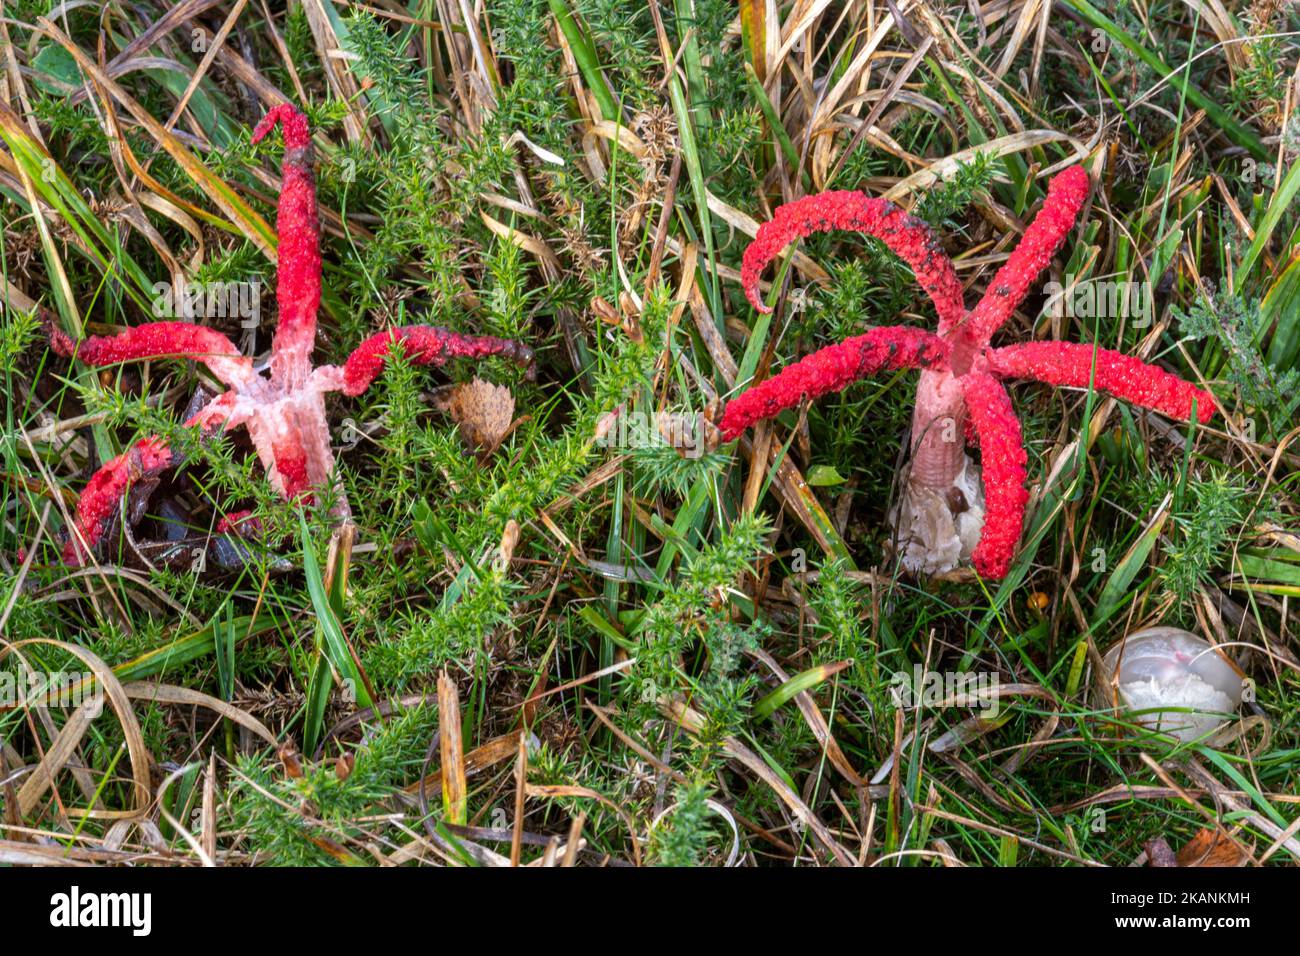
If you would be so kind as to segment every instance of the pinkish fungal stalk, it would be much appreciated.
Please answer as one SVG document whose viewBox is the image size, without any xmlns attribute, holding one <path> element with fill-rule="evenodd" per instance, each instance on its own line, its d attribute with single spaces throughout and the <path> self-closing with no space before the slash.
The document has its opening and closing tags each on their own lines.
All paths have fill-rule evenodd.
<svg viewBox="0 0 1300 956">
<path fill-rule="evenodd" d="M 918 387 L 912 422 L 913 443 L 911 465 L 911 482 L 941 492 L 945 492 L 964 465 L 965 454 L 962 442 L 956 440 L 956 436 L 966 434 L 969 423 L 960 380 L 946 369 L 923 369 Z"/>
<path fill-rule="evenodd" d="M 311 140 L 305 116 L 288 104 L 272 109 L 253 132 L 254 143 L 281 125 L 286 146 L 282 169 L 283 183 L 278 202 L 278 326 L 272 342 L 269 377 L 261 374 L 224 334 L 185 322 L 158 322 L 137 327 L 111 337 L 92 337 L 78 343 L 51 324 L 48 329 L 53 350 L 95 366 L 155 358 L 183 358 L 203 363 L 227 388 L 185 423 L 209 433 L 245 426 L 274 490 L 287 499 L 311 497 L 312 491 L 333 481 L 334 460 L 324 402 L 325 394 L 339 390 L 351 397 L 363 393 L 378 377 L 393 347 L 399 347 L 412 363 L 439 365 L 453 357 L 480 358 L 496 354 L 531 368 L 533 353 L 527 346 L 500 338 L 468 336 L 429 326 L 412 326 L 377 334 L 364 342 L 342 366 L 311 366 L 321 292 L 320 231 L 312 170 Z M 77 565 L 104 537 L 131 486 L 180 463 L 163 441 L 152 436 L 136 443 L 130 450 L 104 464 L 88 483 L 79 500 L 63 559 Z M 222 521 L 221 530 L 256 533 L 255 523 L 239 512 Z M 340 491 L 338 513 L 347 516 L 347 503 Z"/>
<path fill-rule="evenodd" d="M 1089 193 L 1089 177 L 1076 165 L 1054 177 L 1042 208 L 975 308 L 966 312 L 955 271 L 926 224 L 887 201 L 854 192 L 830 192 L 800 199 L 778 208 L 772 220 L 763 225 L 742 259 L 742 280 L 747 297 L 760 311 L 768 311 L 758 297 L 759 278 L 766 265 L 797 238 L 838 228 L 864 232 L 879 239 L 911 266 L 919 283 L 934 301 L 939 318 L 938 334 L 902 327 L 882 327 L 814 353 L 734 398 L 726 407 L 719 425 L 724 440 L 732 440 L 755 422 L 885 369 L 921 369 L 912 427 L 912 452 L 907 487 L 894 514 L 905 568 L 930 573 L 949 570 L 968 555 L 981 575 L 998 580 L 1008 573 L 1022 527 L 1027 462 L 1018 421 L 1001 378 L 1026 378 L 1069 387 L 1094 388 L 1178 419 L 1208 422 L 1216 410 L 1212 395 L 1164 371 L 1121 353 L 1073 343 L 1033 342 L 993 348 L 990 337 L 1007 321 L 1071 229 Z M 967 430 L 980 447 L 983 481 L 964 450 Z"/>
</svg>

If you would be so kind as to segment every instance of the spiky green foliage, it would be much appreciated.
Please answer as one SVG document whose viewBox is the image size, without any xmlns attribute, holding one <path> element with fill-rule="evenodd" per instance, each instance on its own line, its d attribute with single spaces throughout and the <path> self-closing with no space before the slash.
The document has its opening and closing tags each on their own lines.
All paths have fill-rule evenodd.
<svg viewBox="0 0 1300 956">
<path fill-rule="evenodd" d="M 170 360 L 91 373 L 46 355 L 36 313 L 5 306 L 0 342 L 6 381 L 0 569 L 4 639 L 51 636 L 88 647 L 129 680 L 157 680 L 209 693 L 262 720 L 280 743 L 301 745 L 310 727 L 325 747 L 298 759 L 200 708 L 138 703 L 143 738 L 156 765 L 184 768 L 161 804 L 190 824 L 214 756 L 218 858 L 231 863 L 365 863 L 424 851 L 431 832 L 505 855 L 517 821 L 531 863 L 583 813 L 581 863 L 715 864 L 726 858 L 736 818 L 744 862 L 810 865 L 835 861 L 824 834 L 876 865 L 1132 863 L 1155 835 L 1180 846 L 1220 808 L 1165 797 L 1168 775 L 1199 793 L 1161 743 L 1103 719 L 1089 693 L 1091 652 L 1150 622 L 1215 628 L 1273 653 L 1241 652 L 1273 734 L 1201 749 L 1195 758 L 1278 829 L 1238 813 L 1227 822 L 1245 846 L 1268 847 L 1288 824 L 1297 771 L 1295 652 L 1294 421 L 1297 409 L 1296 121 L 1279 95 L 1296 59 L 1297 12 L 1262 1 L 1235 19 L 1242 43 L 1220 44 L 1194 3 L 1106 4 L 1097 30 L 1073 0 L 1051 6 L 1045 40 L 953 5 L 931 5 L 959 56 L 932 48 L 894 94 L 887 92 L 918 40 L 862 4 L 819 6 L 796 38 L 786 5 L 760 40 L 726 0 L 489 0 L 484 6 L 422 3 L 401 11 L 339 4 L 272 11 L 293 69 L 250 4 L 171 129 L 215 178 L 269 222 L 278 146 L 248 143 L 268 88 L 231 69 L 235 54 L 311 115 L 324 224 L 325 295 L 317 359 L 333 362 L 377 328 L 421 321 L 527 341 L 539 354 L 535 380 L 503 361 L 418 368 L 396 356 L 366 397 L 327 408 L 356 535 L 349 555 L 326 489 L 305 509 L 273 497 L 241 438 L 201 440 L 177 423 L 206 373 Z M 1113 315 L 1077 317 L 1032 294 L 1006 334 L 1122 345 L 1214 389 L 1224 413 L 1194 431 L 1072 391 L 1017 386 L 1035 505 L 1013 577 L 996 590 L 962 572 L 934 581 L 901 575 L 887 547 L 915 375 L 863 382 L 773 422 L 768 461 L 703 442 L 728 396 L 815 348 L 881 324 L 932 325 L 934 314 L 906 267 L 874 241 L 834 233 L 801 244 L 827 278 L 797 261 L 766 276 L 783 284 L 771 322 L 754 314 L 733 282 L 749 227 L 785 201 L 826 188 L 883 193 L 926 167 L 945 170 L 941 181 L 898 198 L 962 256 L 957 272 L 974 300 L 1043 198 L 1042 175 L 1091 142 L 1092 212 L 1053 262 L 1051 278 L 1149 283 L 1152 325 Z M 0 176 L 0 273 L 67 328 L 101 333 L 146 320 L 152 281 L 262 282 L 262 321 L 247 334 L 232 317 L 203 317 L 263 356 L 273 327 L 273 267 L 254 235 L 115 100 L 116 128 L 61 45 L 27 27 L 48 5 L 19 0 L 5 8 L 20 89 L 10 99 L 71 184 L 61 207 L 32 203 L 9 164 Z M 106 570 L 72 573 L 56 561 L 63 509 L 93 466 L 148 432 L 164 434 L 187 458 L 151 491 L 142 520 L 99 555 Z M 170 117 L 203 55 L 174 30 L 114 81 L 162 124 Z M 140 559 L 179 523 L 198 537 L 243 508 L 266 529 L 231 570 Z M 894 674 L 976 672 L 1012 688 L 989 723 L 964 706 L 898 710 Z M 458 686 L 471 829 L 453 833 L 436 776 L 417 786 L 442 761 L 435 681 L 442 671 Z M 442 400 L 474 375 L 510 390 L 512 429 L 492 453 L 469 446 Z M 97 719 L 77 751 L 110 808 L 130 801 L 120 725 Z M 70 857 L 107 835 L 107 820 L 58 815 L 87 801 L 70 773 L 28 825 L 71 833 Z M 81 8 L 60 20 L 91 60 L 119 55 L 140 25 Z M 53 741 L 43 722 L 0 710 L 0 737 L 32 767 Z M 378 709 L 364 714 L 338 660 L 364 671 Z M 516 822 L 514 764 L 523 734 L 530 792 Z M 1088 801 L 1129 786 L 1140 798 L 1108 804 L 1102 830 Z M 66 654 L 29 644 L 36 666 L 64 667 Z M 327 655 L 322 607 L 337 607 L 337 633 Z M 189 842 L 159 822 L 174 854 L 193 854 Z M 234 7 L 220 3 L 200 18 L 210 28 Z M 147 0 L 132 15 L 155 21 L 163 7 Z M 1209 111 L 1183 89 L 1212 90 Z"/>
</svg>

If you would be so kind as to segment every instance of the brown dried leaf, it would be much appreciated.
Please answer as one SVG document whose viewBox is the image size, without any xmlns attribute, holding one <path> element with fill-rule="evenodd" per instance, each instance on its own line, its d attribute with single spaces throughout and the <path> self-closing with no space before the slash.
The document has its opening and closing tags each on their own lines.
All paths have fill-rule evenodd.
<svg viewBox="0 0 1300 956">
<path fill-rule="evenodd" d="M 441 729 L 440 740 L 442 763 L 442 784 L 444 805 L 450 823 L 464 826 L 467 821 L 467 793 L 466 774 L 461 735 L 461 712 L 456 684 L 443 670 L 438 677 L 438 703 Z"/>
<path fill-rule="evenodd" d="M 304 774 L 299 752 L 293 742 L 287 742 L 278 748 L 277 752 L 285 771 L 286 777 L 293 779 L 302 778 Z"/>
<path fill-rule="evenodd" d="M 1181 867 L 1236 867 L 1245 865 L 1247 855 L 1240 846 L 1225 837 L 1218 831 L 1202 827 L 1177 854 L 1177 864 Z"/>
<path fill-rule="evenodd" d="M 490 455 L 508 434 L 513 420 L 515 404 L 513 396 L 508 388 L 492 384 L 477 378 L 470 382 L 456 386 L 436 398 L 435 403 L 439 409 L 445 412 L 457 423 L 463 440 L 483 456 Z"/>
<path fill-rule="evenodd" d="M 335 758 L 334 768 L 337 779 L 341 782 L 346 781 L 350 776 L 355 765 L 355 756 L 349 753 Z"/>
</svg>

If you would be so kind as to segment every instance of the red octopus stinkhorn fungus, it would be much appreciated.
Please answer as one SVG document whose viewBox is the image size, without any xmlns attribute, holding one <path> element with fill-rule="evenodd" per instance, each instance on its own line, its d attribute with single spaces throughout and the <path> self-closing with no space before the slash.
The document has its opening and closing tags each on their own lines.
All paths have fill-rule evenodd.
<svg viewBox="0 0 1300 956">
<path fill-rule="evenodd" d="M 913 571 L 947 571 L 968 555 L 982 576 L 997 580 L 1007 575 L 1022 528 L 1027 461 L 1018 420 L 1001 379 L 1025 378 L 1072 387 L 1094 386 L 1119 398 L 1185 421 L 1194 413 L 1203 424 L 1213 416 L 1216 406 L 1211 394 L 1132 356 L 1083 344 L 1037 341 L 992 348 L 990 338 L 1015 310 L 1072 227 L 1090 189 L 1089 177 L 1080 165 L 1054 176 L 1042 208 L 975 308 L 967 313 L 954 267 L 927 226 L 891 202 L 852 191 L 825 192 L 780 206 L 771 221 L 763 224 L 742 258 L 742 283 L 748 299 L 759 311 L 770 311 L 758 297 L 759 277 L 765 266 L 793 241 L 816 232 L 851 229 L 876 237 L 911 267 L 920 286 L 930 295 L 939 316 L 938 334 L 908 327 L 879 327 L 811 354 L 728 402 L 718 426 L 728 442 L 758 421 L 880 371 L 910 368 L 921 370 L 912 424 L 912 454 L 906 491 L 895 512 L 904 566 Z M 979 508 L 980 480 L 963 447 L 968 430 L 980 447 L 983 472 L 983 516 Z"/>
<path fill-rule="evenodd" d="M 273 108 L 257 126 L 251 138 L 255 144 L 280 124 L 285 144 L 277 217 L 278 249 L 277 294 L 279 317 L 272 343 L 269 377 L 260 373 L 226 336 L 210 328 L 173 320 L 146 324 L 111 337 L 93 337 L 77 342 L 51 324 L 48 329 L 54 351 L 94 366 L 157 358 L 181 358 L 202 362 L 227 388 L 184 423 L 210 433 L 244 425 L 274 489 L 286 499 L 305 498 L 332 478 L 334 461 L 323 397 L 334 390 L 353 397 L 362 394 L 379 375 L 394 345 L 413 363 L 438 365 L 453 357 L 479 358 L 496 354 L 531 368 L 533 351 L 521 343 L 493 337 L 463 335 L 431 326 L 409 326 L 381 332 L 364 341 L 341 366 L 311 366 L 321 292 L 320 230 L 312 168 L 312 150 L 307 118 L 290 104 Z M 73 528 L 64 548 L 64 560 L 77 565 L 103 539 L 129 487 L 180 462 L 162 439 L 149 436 L 103 465 L 88 483 L 77 504 Z M 236 530 L 240 517 L 223 519 L 221 529 Z M 347 500 L 340 495 L 339 516 L 347 515 Z"/>
</svg>

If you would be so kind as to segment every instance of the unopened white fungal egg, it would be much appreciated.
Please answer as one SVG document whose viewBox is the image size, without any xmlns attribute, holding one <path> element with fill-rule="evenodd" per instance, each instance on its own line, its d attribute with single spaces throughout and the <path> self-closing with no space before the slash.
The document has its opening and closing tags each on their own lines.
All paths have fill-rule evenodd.
<svg viewBox="0 0 1300 956">
<path fill-rule="evenodd" d="M 1155 627 L 1135 632 L 1111 648 L 1103 659 L 1107 703 L 1111 700 L 1109 688 L 1117 689 L 1119 702 L 1135 722 L 1186 741 L 1202 738 L 1224 724 L 1241 703 L 1243 683 L 1240 673 L 1205 640 L 1179 628 Z"/>
</svg>

